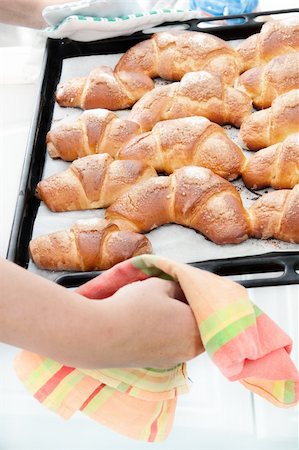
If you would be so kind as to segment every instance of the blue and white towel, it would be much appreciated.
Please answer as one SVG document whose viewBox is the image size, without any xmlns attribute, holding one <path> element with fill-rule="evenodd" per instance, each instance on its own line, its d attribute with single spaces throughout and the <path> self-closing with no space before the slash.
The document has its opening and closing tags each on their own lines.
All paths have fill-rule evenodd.
<svg viewBox="0 0 299 450">
<path fill-rule="evenodd" d="M 189 0 L 174 0 L 170 1 L 160 0 L 133 0 L 129 1 L 117 0 L 82 0 L 55 6 L 50 6 L 44 9 L 43 14 L 44 19 L 50 26 L 43 31 L 47 36 L 53 38 L 62 38 L 66 37 L 80 41 L 89 41 L 131 34 L 137 31 L 142 30 L 156 26 L 165 22 L 184 21 L 199 17 L 203 14 L 199 11 L 189 9 Z"/>
</svg>

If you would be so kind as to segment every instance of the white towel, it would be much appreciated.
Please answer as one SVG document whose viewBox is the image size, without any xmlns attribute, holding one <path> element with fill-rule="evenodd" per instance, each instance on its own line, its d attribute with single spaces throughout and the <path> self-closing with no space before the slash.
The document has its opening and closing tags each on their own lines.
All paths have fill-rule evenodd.
<svg viewBox="0 0 299 450">
<path fill-rule="evenodd" d="M 80 0 L 82 1 L 71 2 L 58 5 L 54 5 L 46 7 L 43 12 L 43 16 L 46 22 L 51 26 L 57 26 L 67 18 L 67 17 L 75 15 L 93 17 L 100 17 L 105 18 L 118 17 L 126 15 L 142 13 L 152 10 L 156 10 L 165 8 L 178 9 L 189 9 L 189 0 L 172 0 L 168 1 L 164 0 L 130 0 L 126 1 L 122 0 Z"/>
<path fill-rule="evenodd" d="M 199 17 L 202 15 L 200 11 L 193 11 L 189 9 L 189 0 L 175 0 L 171 1 L 159 0 L 133 0 L 129 1 L 119 0 L 86 0 L 54 6 L 50 6 L 44 9 L 43 14 L 44 19 L 51 26 L 43 31 L 47 36 L 53 38 L 63 38 L 67 37 L 79 41 L 89 41 L 109 38 L 124 35 L 128 35 L 140 30 L 153 27 L 165 22 L 184 21 Z"/>
</svg>

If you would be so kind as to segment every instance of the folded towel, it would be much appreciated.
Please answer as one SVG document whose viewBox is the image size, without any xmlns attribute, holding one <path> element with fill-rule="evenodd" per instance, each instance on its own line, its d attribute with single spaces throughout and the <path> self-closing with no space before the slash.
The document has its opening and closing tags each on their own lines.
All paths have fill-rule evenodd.
<svg viewBox="0 0 299 450">
<path fill-rule="evenodd" d="M 48 24 L 55 27 L 68 17 L 73 15 L 93 17 L 103 17 L 108 18 L 126 16 L 132 14 L 138 14 L 153 10 L 166 8 L 179 9 L 189 9 L 189 0 L 132 0 L 125 2 L 122 0 L 80 0 L 78 1 L 66 2 L 55 5 L 50 5 L 44 8 L 43 13 L 43 17 Z"/>
<path fill-rule="evenodd" d="M 236 283 L 185 264 L 178 263 L 155 255 L 142 255 L 121 263 L 79 288 L 77 292 L 90 299 L 99 299 L 109 297 L 124 285 L 151 277 L 171 279 L 179 283 L 194 313 L 205 348 L 212 360 L 230 381 L 238 380 L 247 388 L 268 400 L 277 406 L 287 407 L 295 405 L 298 401 L 298 372 L 289 356 L 293 342 L 271 319 L 249 300 L 246 289 Z M 170 432 L 175 412 L 177 396 L 187 391 L 187 379 L 185 362 L 169 369 L 111 369 L 89 370 L 66 367 L 48 358 L 24 351 L 17 357 L 15 366 L 18 376 L 35 398 L 64 418 L 68 418 L 78 410 L 114 430 L 132 438 L 151 442 L 164 440 Z"/>
<path fill-rule="evenodd" d="M 165 22 L 187 21 L 202 16 L 202 12 L 189 9 L 189 0 L 135 0 L 128 2 L 121 0 L 86 0 L 45 7 L 43 13 L 44 20 L 51 26 L 42 31 L 48 37 L 56 39 L 61 38 L 68 38 L 79 41 L 90 41 L 104 39 L 124 35 L 128 35 L 141 30 L 159 25 Z"/>
</svg>

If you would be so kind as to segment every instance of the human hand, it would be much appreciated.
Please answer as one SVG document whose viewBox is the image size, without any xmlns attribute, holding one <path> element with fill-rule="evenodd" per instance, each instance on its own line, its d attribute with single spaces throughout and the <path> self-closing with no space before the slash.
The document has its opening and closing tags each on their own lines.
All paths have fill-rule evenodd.
<svg viewBox="0 0 299 450">
<path fill-rule="evenodd" d="M 184 303 L 184 296 L 177 283 L 154 278 L 133 283 L 123 287 L 110 297 L 96 301 L 87 300 L 83 296 L 62 287 L 0 258 L 0 342 L 20 347 L 46 356 L 69 366 L 93 369 L 113 367 L 171 367 L 180 362 L 188 360 L 204 351 L 193 314 L 188 305 Z"/>
<path fill-rule="evenodd" d="M 110 310 L 109 317 L 111 341 L 109 360 L 115 360 L 115 366 L 168 368 L 184 361 L 190 360 L 204 351 L 195 319 L 190 307 L 186 304 L 184 295 L 177 283 L 156 278 L 150 278 L 144 281 L 140 281 L 124 286 L 108 299 L 100 301 L 101 306 L 106 302 L 106 307 Z"/>
<path fill-rule="evenodd" d="M 67 0 L 14 0 L 13 2 L 10 0 L 0 0 L 0 22 L 13 25 L 32 28 L 41 29 L 45 28 L 48 24 L 44 20 L 42 14 L 44 8 L 48 6 L 54 6 L 67 3 Z"/>
</svg>

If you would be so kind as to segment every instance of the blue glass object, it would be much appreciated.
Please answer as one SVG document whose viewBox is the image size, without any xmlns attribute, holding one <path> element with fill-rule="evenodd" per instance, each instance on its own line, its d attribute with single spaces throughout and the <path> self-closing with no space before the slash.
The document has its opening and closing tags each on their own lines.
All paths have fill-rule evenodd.
<svg viewBox="0 0 299 450">
<path fill-rule="evenodd" d="M 239 14 L 252 12 L 256 9 L 258 4 L 258 0 L 190 0 L 190 9 L 199 9 L 208 14 L 214 16 L 231 15 L 235 15 Z"/>
</svg>

